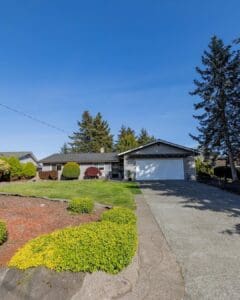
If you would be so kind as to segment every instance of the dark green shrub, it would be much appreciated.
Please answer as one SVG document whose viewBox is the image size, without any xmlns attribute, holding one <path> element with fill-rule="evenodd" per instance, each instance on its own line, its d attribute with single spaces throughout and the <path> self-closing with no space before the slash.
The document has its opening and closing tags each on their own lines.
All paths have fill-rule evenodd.
<svg viewBox="0 0 240 300">
<path fill-rule="evenodd" d="M 119 272 L 130 263 L 136 251 L 137 245 L 137 235 L 136 226 L 128 224 L 118 224 L 111 222 L 103 221 L 105 222 L 95 222 L 76 227 L 71 227 L 55 231 L 50 234 L 40 236 L 30 241 L 17 252 L 12 258 L 9 264 L 10 267 L 16 267 L 20 269 L 25 269 L 33 267 L 43 266 L 58 271 L 86 272 L 103 271 L 114 274 Z"/>
<path fill-rule="evenodd" d="M 36 167 L 32 162 L 29 162 L 22 164 L 22 176 L 25 178 L 32 178 L 36 176 Z"/>
<path fill-rule="evenodd" d="M 68 209 L 72 211 L 72 212 L 81 213 L 88 213 L 92 212 L 92 211 L 94 207 L 94 202 L 91 198 L 85 197 L 81 197 L 83 198 L 73 198 L 69 203 Z"/>
<path fill-rule="evenodd" d="M 10 167 L 9 163 L 5 160 L 4 159 L 0 159 L 0 177 L 1 181 L 4 177 L 9 177 L 10 175 Z"/>
<path fill-rule="evenodd" d="M 5 222 L 4 222 L 0 220 L 0 245 L 4 243 L 6 241 L 7 237 L 7 230 Z"/>
<path fill-rule="evenodd" d="M 231 168 L 228 166 L 219 166 L 214 168 L 214 175 L 217 177 L 221 178 L 232 179 L 232 177 Z M 237 168 L 237 171 L 238 179 L 240 179 L 240 172 Z"/>
<path fill-rule="evenodd" d="M 62 176 L 66 179 L 78 179 L 78 178 L 80 174 L 80 168 L 78 164 L 74 162 L 69 162 L 65 164 L 63 168 Z"/>
<path fill-rule="evenodd" d="M 113 223 L 122 224 L 130 224 L 135 225 L 136 223 L 136 217 L 135 213 L 131 210 L 127 208 L 120 207 L 116 207 L 114 208 L 109 210 L 103 213 L 101 217 L 101 220 L 115 222 Z"/>
</svg>

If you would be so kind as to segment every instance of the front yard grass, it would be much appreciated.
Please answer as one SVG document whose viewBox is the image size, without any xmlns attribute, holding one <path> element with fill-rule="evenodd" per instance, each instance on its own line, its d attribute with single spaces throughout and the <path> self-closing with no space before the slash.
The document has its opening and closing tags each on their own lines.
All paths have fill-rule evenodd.
<svg viewBox="0 0 240 300">
<path fill-rule="evenodd" d="M 131 182 L 101 181 L 103 180 L 87 180 L 79 181 L 46 181 L 42 182 L 20 183 L 11 183 L 3 185 L 0 185 L 0 192 L 23 195 L 24 196 L 30 196 L 67 199 L 71 199 L 75 197 L 91 197 L 95 201 L 100 203 L 109 205 L 127 207 L 133 209 L 135 208 L 134 195 L 141 193 L 137 183 Z"/>
</svg>

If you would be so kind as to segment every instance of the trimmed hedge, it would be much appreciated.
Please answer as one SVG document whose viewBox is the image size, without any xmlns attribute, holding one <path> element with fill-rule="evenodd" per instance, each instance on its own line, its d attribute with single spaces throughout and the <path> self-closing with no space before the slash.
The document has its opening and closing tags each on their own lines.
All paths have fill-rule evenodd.
<svg viewBox="0 0 240 300">
<path fill-rule="evenodd" d="M 94 207 L 94 202 L 91 198 L 85 197 L 81 197 L 83 198 L 74 198 L 71 200 L 70 200 L 68 208 L 70 210 L 73 212 L 80 213 L 91 213 Z"/>
<path fill-rule="evenodd" d="M 69 162 L 65 164 L 63 168 L 62 176 L 66 179 L 78 179 L 78 178 L 80 174 L 80 168 L 78 164 L 74 162 Z"/>
<path fill-rule="evenodd" d="M 56 231 L 50 234 L 38 237 L 30 241 L 14 255 L 9 264 L 9 267 L 16 267 L 20 269 L 25 269 L 33 267 L 42 266 L 58 271 L 69 271 L 78 272 L 82 271 L 86 272 L 103 271 L 114 274 L 119 272 L 130 263 L 136 251 L 137 245 L 137 235 L 136 226 L 128 224 L 119 224 L 106 221 L 101 222 L 95 222 L 76 227 L 71 227 Z"/>
<path fill-rule="evenodd" d="M 214 174 L 216 177 L 223 178 L 227 178 L 232 179 L 232 177 L 231 168 L 228 166 L 219 166 L 214 168 Z M 240 179 L 240 170 L 236 169 L 237 173 L 238 179 Z"/>
<path fill-rule="evenodd" d="M 105 221 L 110 221 L 119 224 L 130 224 L 135 225 L 137 220 L 136 217 L 135 213 L 131 210 L 127 208 L 117 207 L 114 208 L 107 211 L 102 214 L 101 219 Z"/>
<path fill-rule="evenodd" d="M 32 162 L 29 162 L 22 164 L 22 176 L 25 178 L 32 178 L 36 176 L 36 167 Z"/>
<path fill-rule="evenodd" d="M 6 241 L 7 237 L 7 228 L 5 222 L 0 220 L 0 245 L 4 243 Z"/>
</svg>

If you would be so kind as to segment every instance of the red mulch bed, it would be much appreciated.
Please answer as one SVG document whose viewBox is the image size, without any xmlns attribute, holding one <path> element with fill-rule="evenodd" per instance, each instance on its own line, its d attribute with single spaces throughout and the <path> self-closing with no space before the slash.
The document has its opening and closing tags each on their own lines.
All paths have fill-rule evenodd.
<svg viewBox="0 0 240 300">
<path fill-rule="evenodd" d="M 4 220 L 7 224 L 8 238 L 4 244 L 0 246 L 0 266 L 5 266 L 17 249 L 24 245 L 29 240 L 43 234 L 49 233 L 57 229 L 69 226 L 75 226 L 80 224 L 99 220 L 99 218 L 104 209 L 104 208 L 98 210 L 91 214 L 71 214 L 67 209 L 68 204 L 60 201 L 54 201 L 36 198 L 9 196 L 0 196 L 0 219 Z"/>
</svg>

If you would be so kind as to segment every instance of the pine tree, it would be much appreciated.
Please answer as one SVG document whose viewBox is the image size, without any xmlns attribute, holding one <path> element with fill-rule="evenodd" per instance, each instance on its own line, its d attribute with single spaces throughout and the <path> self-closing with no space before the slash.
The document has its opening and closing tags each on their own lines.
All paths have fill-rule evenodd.
<svg viewBox="0 0 240 300">
<path fill-rule="evenodd" d="M 134 148 L 138 146 L 138 144 L 135 132 L 129 127 L 122 126 L 118 135 L 118 139 L 116 143 L 116 150 L 119 152 L 123 152 Z"/>
<path fill-rule="evenodd" d="M 105 152 L 111 152 L 113 148 L 113 136 L 110 132 L 110 128 L 106 120 L 103 120 L 102 116 L 99 112 L 93 120 L 93 124 L 92 139 L 91 148 L 92 152 L 100 152 L 101 148 L 103 148 Z"/>
<path fill-rule="evenodd" d="M 233 51 L 231 45 L 224 45 L 222 40 L 214 36 L 211 40 L 208 51 L 205 51 L 202 57 L 202 63 L 205 69 L 196 68 L 197 73 L 200 75 L 201 80 L 195 80 L 196 89 L 189 94 L 193 95 L 197 95 L 202 99 L 194 105 L 196 111 L 200 111 L 200 115 L 193 115 L 199 121 L 198 136 L 191 135 L 199 144 L 201 149 L 205 152 L 216 152 L 228 155 L 233 180 L 237 180 L 237 175 L 234 162 L 240 149 L 240 71 L 240 58 L 239 51 Z"/>
<path fill-rule="evenodd" d="M 72 152 L 91 152 L 92 150 L 92 143 L 93 123 L 93 119 L 89 112 L 88 111 L 84 111 L 82 115 L 82 120 L 77 122 L 78 127 L 78 131 L 73 132 L 73 136 L 68 137 L 73 141 L 69 143 Z"/>
<path fill-rule="evenodd" d="M 67 143 L 64 143 L 60 150 L 61 155 L 62 154 L 66 154 L 69 153 L 69 149 Z"/>
<path fill-rule="evenodd" d="M 138 140 L 138 145 L 140 146 L 145 145 L 152 142 L 156 140 L 154 136 L 150 136 L 147 131 L 146 129 L 142 128 L 138 137 L 137 142 Z"/>
</svg>

